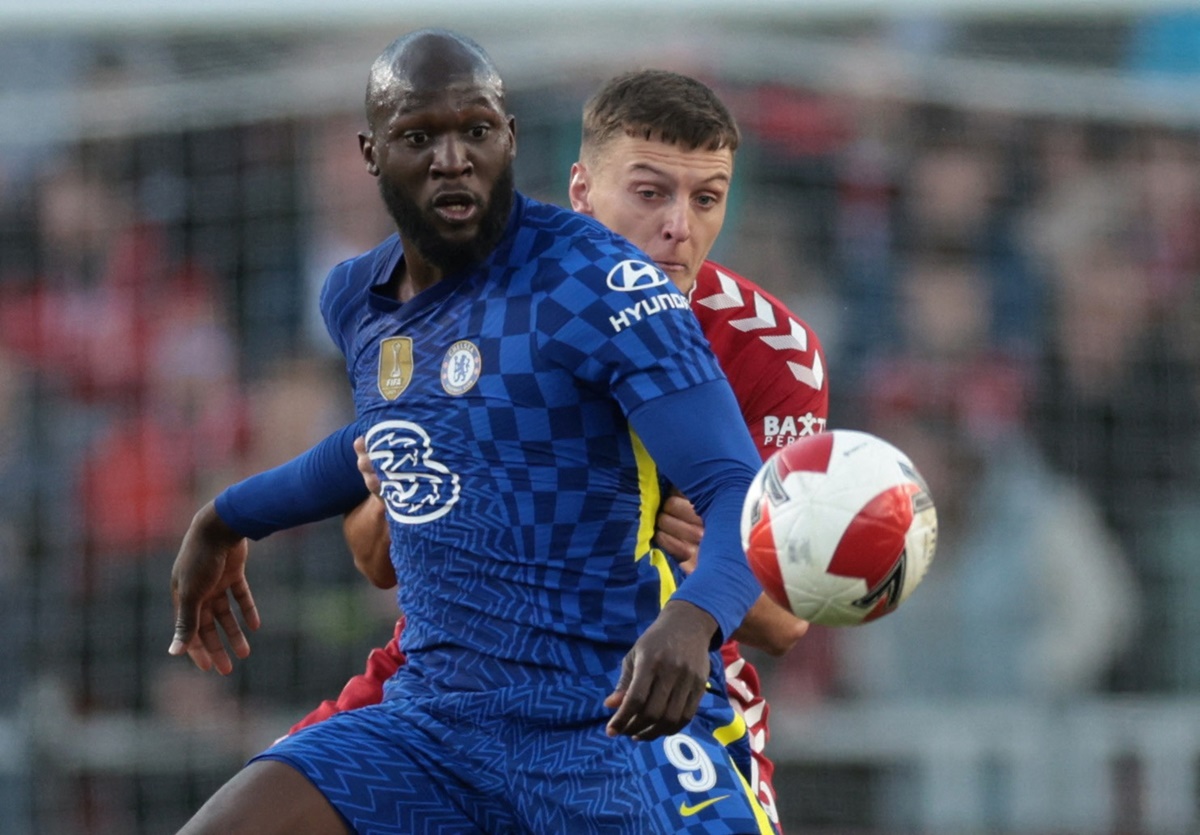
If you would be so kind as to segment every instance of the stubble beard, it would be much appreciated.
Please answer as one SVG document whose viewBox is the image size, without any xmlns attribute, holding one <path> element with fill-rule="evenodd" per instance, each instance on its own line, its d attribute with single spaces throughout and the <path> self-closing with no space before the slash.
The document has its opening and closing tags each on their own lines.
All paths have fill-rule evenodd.
<svg viewBox="0 0 1200 835">
<path fill-rule="evenodd" d="M 481 262 L 490 255 L 504 234 L 514 198 L 514 180 L 513 167 L 510 162 L 499 174 L 488 196 L 486 209 L 481 217 L 476 235 L 467 242 L 449 241 L 443 237 L 431 219 L 430 213 L 425 211 L 405 192 L 382 177 L 378 177 L 378 186 L 384 203 L 402 237 L 428 261 L 445 274 L 457 273 Z"/>
</svg>

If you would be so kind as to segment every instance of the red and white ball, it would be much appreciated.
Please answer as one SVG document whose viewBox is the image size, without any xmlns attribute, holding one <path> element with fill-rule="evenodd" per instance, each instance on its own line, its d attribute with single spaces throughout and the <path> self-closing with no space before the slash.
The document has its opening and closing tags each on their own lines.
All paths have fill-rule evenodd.
<svg viewBox="0 0 1200 835">
<path fill-rule="evenodd" d="M 801 439 L 769 457 L 752 483 L 742 511 L 741 538 L 752 568 L 768 595 L 802 619 L 826 626 L 851 626 L 875 620 L 897 609 L 922 580 L 935 554 L 937 538 L 936 508 L 924 481 L 909 458 L 890 443 L 868 433 L 837 428 Z"/>
</svg>

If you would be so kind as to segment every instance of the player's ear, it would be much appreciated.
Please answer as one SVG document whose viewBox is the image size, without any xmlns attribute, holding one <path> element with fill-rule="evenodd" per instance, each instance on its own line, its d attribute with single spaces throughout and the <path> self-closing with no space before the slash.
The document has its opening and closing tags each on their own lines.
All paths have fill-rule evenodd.
<svg viewBox="0 0 1200 835">
<path fill-rule="evenodd" d="M 375 159 L 374 145 L 372 136 L 368 133 L 360 132 L 358 136 L 360 151 L 365 163 L 368 173 L 377 177 L 381 171 Z"/>
<path fill-rule="evenodd" d="M 570 170 L 569 191 L 569 197 L 572 209 L 577 212 L 590 215 L 594 214 L 590 199 L 590 176 L 586 167 L 581 161 L 573 163 Z"/>
</svg>

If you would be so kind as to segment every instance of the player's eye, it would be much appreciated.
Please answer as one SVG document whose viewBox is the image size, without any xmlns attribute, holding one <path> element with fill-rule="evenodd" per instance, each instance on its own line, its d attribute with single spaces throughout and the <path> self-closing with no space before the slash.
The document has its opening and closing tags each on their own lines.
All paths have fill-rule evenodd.
<svg viewBox="0 0 1200 835">
<path fill-rule="evenodd" d="M 718 196 L 710 194 L 705 194 L 697 196 L 696 201 L 702 208 L 708 209 L 715 207 L 720 203 L 720 199 Z"/>
<path fill-rule="evenodd" d="M 490 127 L 486 125 L 478 125 L 469 129 L 468 134 L 469 137 L 476 140 L 481 140 L 487 137 L 490 132 Z"/>
<path fill-rule="evenodd" d="M 411 130 L 413 131 L 405 131 L 402 136 L 403 141 L 408 145 L 415 147 L 421 147 L 428 143 L 429 139 L 429 134 L 423 131 Z"/>
</svg>

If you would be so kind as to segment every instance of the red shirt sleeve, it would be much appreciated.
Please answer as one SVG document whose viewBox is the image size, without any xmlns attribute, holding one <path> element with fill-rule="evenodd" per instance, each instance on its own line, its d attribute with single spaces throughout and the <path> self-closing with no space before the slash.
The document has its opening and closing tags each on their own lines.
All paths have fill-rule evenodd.
<svg viewBox="0 0 1200 835">
<path fill-rule="evenodd" d="M 709 261 L 699 273 L 689 301 L 737 398 L 741 411 L 763 459 L 798 439 L 824 430 L 828 419 L 829 393 L 827 367 L 823 349 L 815 332 L 776 298 L 747 279 Z"/>
</svg>

